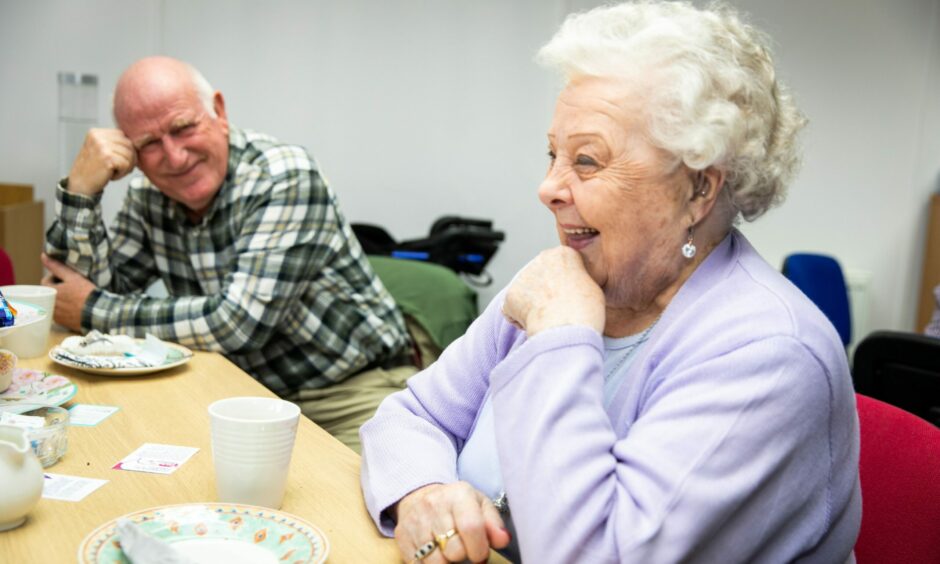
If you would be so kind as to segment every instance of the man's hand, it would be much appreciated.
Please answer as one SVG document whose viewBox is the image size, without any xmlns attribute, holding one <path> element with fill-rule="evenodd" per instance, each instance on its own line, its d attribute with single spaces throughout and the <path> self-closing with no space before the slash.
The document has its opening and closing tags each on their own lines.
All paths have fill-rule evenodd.
<svg viewBox="0 0 940 564">
<path fill-rule="evenodd" d="M 447 536 L 448 531 L 455 530 L 449 538 L 442 538 L 443 546 L 439 545 L 423 560 L 423 564 L 439 564 L 447 562 L 462 562 L 468 559 L 473 562 L 481 562 L 487 559 L 490 547 L 503 549 L 510 541 L 510 536 L 497 510 L 486 496 L 465 481 L 448 484 L 431 484 L 415 490 L 400 500 L 397 505 L 397 525 L 395 531 L 395 539 L 404 562 L 411 562 L 415 557 L 416 550 L 437 535 Z"/>
<path fill-rule="evenodd" d="M 507 293 L 503 307 L 503 314 L 512 323 L 521 328 L 531 337 L 544 330 L 564 325 L 586 325 L 603 334 L 606 319 L 605 298 L 602 290 L 589 275 L 578 252 L 568 247 L 562 246 L 543 251 L 516 276 Z"/>
<path fill-rule="evenodd" d="M 89 131 L 69 173 L 68 182 L 68 191 L 89 196 L 100 193 L 109 181 L 121 178 L 134 170 L 136 162 L 136 152 L 132 143 L 121 130 L 96 128 Z"/>
<path fill-rule="evenodd" d="M 93 283 L 77 272 L 63 263 L 42 254 L 41 258 L 44 265 L 51 273 L 41 280 L 43 286 L 54 288 L 57 292 L 55 303 L 54 318 L 55 322 L 77 332 L 81 332 L 81 316 L 84 305 L 89 295 L 96 287 Z"/>
</svg>

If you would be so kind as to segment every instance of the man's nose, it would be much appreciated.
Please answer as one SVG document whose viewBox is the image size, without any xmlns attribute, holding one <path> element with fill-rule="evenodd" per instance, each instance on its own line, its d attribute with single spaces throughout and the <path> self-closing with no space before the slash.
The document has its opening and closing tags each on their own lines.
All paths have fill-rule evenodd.
<svg viewBox="0 0 940 564">
<path fill-rule="evenodd" d="M 186 163 L 187 157 L 186 150 L 183 144 L 169 135 L 165 135 L 162 140 L 163 148 L 167 162 L 171 168 L 178 168 L 184 166 Z"/>
</svg>

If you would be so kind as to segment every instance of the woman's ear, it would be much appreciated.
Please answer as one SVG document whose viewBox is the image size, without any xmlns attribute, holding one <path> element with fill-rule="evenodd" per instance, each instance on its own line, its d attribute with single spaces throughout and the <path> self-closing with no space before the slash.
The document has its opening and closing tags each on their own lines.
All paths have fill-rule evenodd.
<svg viewBox="0 0 940 564">
<path fill-rule="evenodd" d="M 693 224 L 699 224 L 711 211 L 718 199 L 719 194 L 724 187 L 725 179 L 725 171 L 713 166 L 697 172 L 694 177 L 693 186 L 693 192 L 690 199 L 690 210 L 693 216 Z"/>
</svg>

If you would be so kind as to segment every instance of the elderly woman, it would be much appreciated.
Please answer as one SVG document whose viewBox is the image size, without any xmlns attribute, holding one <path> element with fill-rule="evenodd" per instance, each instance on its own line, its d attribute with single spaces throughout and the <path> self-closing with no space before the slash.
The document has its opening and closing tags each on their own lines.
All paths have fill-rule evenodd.
<svg viewBox="0 0 940 564">
<path fill-rule="evenodd" d="M 845 352 L 833 327 L 816 307 L 762 258 L 734 226 L 737 219 L 754 220 L 779 200 L 799 161 L 794 137 L 805 121 L 779 82 L 762 37 L 728 8 L 701 10 L 688 4 L 648 2 L 607 7 L 570 17 L 540 53 L 540 60 L 562 71 L 565 81 L 548 134 L 549 168 L 538 195 L 554 215 L 561 245 L 536 256 L 438 362 L 409 381 L 408 389 L 389 397 L 361 431 L 364 448 L 362 483 L 368 508 L 383 534 L 394 534 L 404 560 L 429 563 L 485 559 L 490 548 L 509 550 L 510 559 L 532 562 L 850 562 L 860 522 L 857 417 Z"/>
</svg>

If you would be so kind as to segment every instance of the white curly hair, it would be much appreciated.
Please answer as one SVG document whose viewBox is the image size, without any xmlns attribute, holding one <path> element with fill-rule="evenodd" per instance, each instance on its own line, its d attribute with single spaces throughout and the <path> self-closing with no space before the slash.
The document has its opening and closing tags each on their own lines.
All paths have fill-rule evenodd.
<svg viewBox="0 0 940 564">
<path fill-rule="evenodd" d="M 552 39 L 538 52 L 537 61 L 560 72 L 568 83 L 580 77 L 609 77 L 649 86 L 644 94 L 646 133 L 651 143 L 676 156 L 676 162 L 698 171 L 713 166 L 726 172 L 725 188 L 734 209 L 729 220 L 741 216 L 750 222 L 784 199 L 787 186 L 800 166 L 800 154 L 797 135 L 807 121 L 784 86 L 777 80 L 766 36 L 745 22 L 732 7 L 718 3 L 701 10 L 686 2 L 662 2 L 641 0 L 570 15 Z"/>
</svg>

